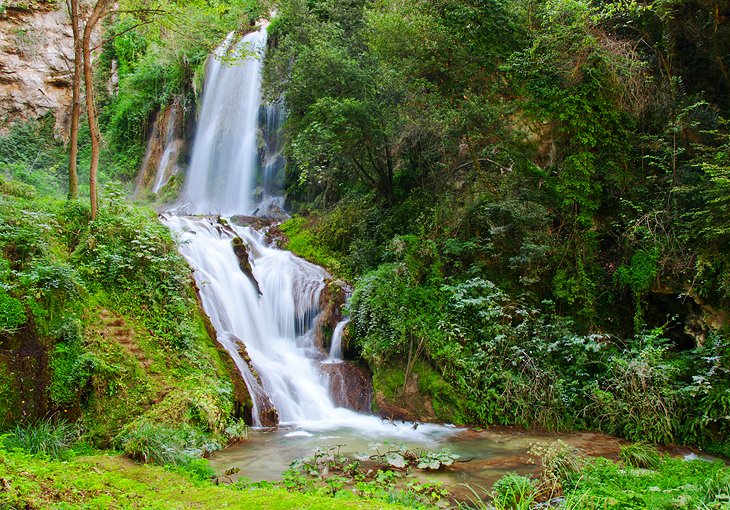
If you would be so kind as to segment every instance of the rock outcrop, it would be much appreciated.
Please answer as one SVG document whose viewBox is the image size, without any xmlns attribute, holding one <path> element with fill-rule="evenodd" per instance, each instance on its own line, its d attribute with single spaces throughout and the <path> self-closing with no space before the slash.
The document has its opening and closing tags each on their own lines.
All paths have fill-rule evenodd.
<svg viewBox="0 0 730 510">
<path fill-rule="evenodd" d="M 327 375 L 330 392 L 335 403 L 339 407 L 343 407 L 364 413 L 371 413 L 372 392 L 372 385 L 370 375 L 367 370 L 348 362 L 342 363 L 323 363 L 321 366 L 321 371 Z"/>
<path fill-rule="evenodd" d="M 72 99 L 71 84 L 73 68 L 73 39 L 69 18 L 63 2 L 53 3 L 28 2 L 21 5 L 11 1 L 0 16 L 0 117 L 7 123 L 39 117 L 50 112 L 56 116 L 56 130 L 64 134 L 67 130 L 68 112 Z"/>
<path fill-rule="evenodd" d="M 135 196 L 143 196 L 145 192 L 152 192 L 157 193 L 170 179 L 174 175 L 181 171 L 183 165 L 181 163 L 187 150 L 189 136 L 186 124 L 186 113 L 182 100 L 178 98 L 158 113 L 153 124 L 149 137 L 146 152 L 136 180 Z"/>
<path fill-rule="evenodd" d="M 248 249 L 242 238 L 235 236 L 232 241 L 233 250 L 238 260 L 240 269 L 252 283 L 260 296 L 262 293 L 259 284 L 254 275 L 249 258 Z"/>
<path fill-rule="evenodd" d="M 316 342 L 318 347 L 325 353 L 329 351 L 332 333 L 337 325 L 343 318 L 342 309 L 351 290 L 347 283 L 341 280 L 327 279 L 320 295 L 320 313 L 318 319 L 318 327 L 316 333 Z"/>
</svg>

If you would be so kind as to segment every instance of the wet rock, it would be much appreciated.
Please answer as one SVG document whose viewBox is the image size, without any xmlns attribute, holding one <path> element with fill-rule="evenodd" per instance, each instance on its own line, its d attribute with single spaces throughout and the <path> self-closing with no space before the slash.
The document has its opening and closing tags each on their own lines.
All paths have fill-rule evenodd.
<svg viewBox="0 0 730 510">
<path fill-rule="evenodd" d="M 240 237 L 236 236 L 232 241 L 233 249 L 234 253 L 238 259 L 240 270 L 244 273 L 254 286 L 261 297 L 262 293 L 258 282 L 253 274 L 252 267 L 249 259 L 248 250 L 244 242 Z"/>
<path fill-rule="evenodd" d="M 235 224 L 241 226 L 247 226 L 255 229 L 256 230 L 261 230 L 270 226 L 277 221 L 272 218 L 267 217 L 253 216 L 235 215 L 230 218 L 230 221 Z"/>
<path fill-rule="evenodd" d="M 271 225 L 267 230 L 266 235 L 266 239 L 268 243 L 280 249 L 284 249 L 289 242 L 289 238 L 281 229 L 278 225 Z"/>
<path fill-rule="evenodd" d="M 142 197 L 148 192 L 153 192 L 158 184 L 161 188 L 176 174 L 182 169 L 178 162 L 187 149 L 187 143 L 185 129 L 185 110 L 182 99 L 178 97 L 171 104 L 160 111 L 156 116 L 148 138 L 147 147 L 143 161 L 136 179 L 135 197 Z"/>
<path fill-rule="evenodd" d="M 340 363 L 323 363 L 320 368 L 327 376 L 330 392 L 335 403 L 339 407 L 345 407 L 359 412 L 368 413 L 371 411 L 372 394 L 372 385 L 369 373 L 364 369 L 348 362 Z"/>
<path fill-rule="evenodd" d="M 261 426 L 268 427 L 274 427 L 278 425 L 279 421 L 278 412 L 269 397 L 263 389 L 260 376 L 253 366 L 244 342 L 236 338 L 238 347 L 237 348 L 238 353 L 244 361 L 247 368 L 257 382 L 259 387 L 253 389 L 251 398 L 255 399 L 259 414 L 259 419 Z"/>
<path fill-rule="evenodd" d="M 339 322 L 343 320 L 342 309 L 346 301 L 348 294 L 351 290 L 347 283 L 341 280 L 327 279 L 320 295 L 320 314 L 318 318 L 318 325 L 316 339 L 317 346 L 324 352 L 329 352 L 332 333 Z"/>
<path fill-rule="evenodd" d="M 262 427 L 276 427 L 279 422 L 278 412 L 277 411 L 269 399 L 262 402 L 258 402 L 259 408 L 259 419 Z"/>
</svg>

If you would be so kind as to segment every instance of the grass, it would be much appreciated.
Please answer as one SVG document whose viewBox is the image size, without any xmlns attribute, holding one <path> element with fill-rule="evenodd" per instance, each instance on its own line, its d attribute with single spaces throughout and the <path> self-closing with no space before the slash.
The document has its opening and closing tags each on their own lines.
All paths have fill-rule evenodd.
<svg viewBox="0 0 730 510">
<path fill-rule="evenodd" d="M 620 458 L 626 465 L 638 468 L 653 469 L 658 467 L 661 459 L 659 453 L 653 445 L 639 442 L 628 445 L 621 445 Z"/>
<path fill-rule="evenodd" d="M 5 448 L 21 450 L 30 454 L 46 456 L 57 460 L 71 446 L 77 433 L 76 429 L 69 423 L 62 421 L 54 424 L 51 418 L 45 418 L 34 423 L 17 425 L 13 431 L 7 435 L 0 445 L 4 444 Z"/>
<path fill-rule="evenodd" d="M 102 456 L 84 457 L 66 462 L 47 462 L 19 453 L 1 451 L 0 456 L 0 477 L 4 488 L 0 490 L 0 508 L 27 508 L 60 509 L 83 508 L 106 509 L 154 509 L 158 510 L 198 508 L 222 508 L 251 510 L 264 509 L 272 510 L 289 509 L 397 509 L 403 507 L 386 503 L 299 493 L 276 488 L 241 489 L 229 486 L 218 486 L 208 482 L 194 480 L 177 472 L 150 465 L 139 465 L 121 456 Z"/>
<path fill-rule="evenodd" d="M 509 473 L 497 481 L 494 485 L 492 495 L 494 507 L 498 510 L 529 510 L 536 497 L 538 492 L 533 479 L 513 473 Z"/>
<path fill-rule="evenodd" d="M 702 460 L 687 461 L 675 458 L 660 458 L 655 470 L 625 468 L 603 458 L 598 458 L 589 461 L 581 471 L 573 475 L 571 482 L 565 484 L 566 509 L 674 509 L 678 508 L 695 509 L 730 509 L 730 470 L 721 462 L 709 462 Z"/>
</svg>

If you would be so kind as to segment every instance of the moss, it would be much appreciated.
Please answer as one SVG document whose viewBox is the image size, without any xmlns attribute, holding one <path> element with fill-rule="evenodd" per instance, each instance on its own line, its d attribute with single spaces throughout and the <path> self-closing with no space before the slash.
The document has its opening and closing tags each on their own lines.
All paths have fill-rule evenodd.
<svg viewBox="0 0 730 510">
<path fill-rule="evenodd" d="M 281 224 L 279 227 L 286 235 L 288 239 L 283 248 L 291 251 L 295 254 L 313 263 L 326 268 L 331 274 L 336 275 L 347 276 L 346 271 L 346 266 L 337 255 L 326 249 L 318 239 L 313 228 L 314 223 L 310 219 L 300 216 L 296 216 Z"/>
<path fill-rule="evenodd" d="M 422 394 L 429 396 L 433 406 L 437 421 L 458 424 L 463 424 L 467 423 L 464 401 L 459 395 L 455 388 L 448 383 L 430 364 L 423 362 L 415 364 L 414 372 L 418 374 L 419 390 Z"/>
<path fill-rule="evenodd" d="M 467 422 L 464 410 L 464 401 L 450 384 L 426 361 L 417 361 L 413 368 L 404 392 L 404 381 L 405 369 L 403 365 L 377 366 L 373 372 L 373 389 L 376 396 L 375 403 L 381 407 L 375 410 L 389 416 L 392 415 L 414 420 L 430 419 L 436 421 L 458 424 L 463 424 Z M 415 381 L 417 386 L 413 387 Z"/>
<path fill-rule="evenodd" d="M 12 373 L 4 358 L 0 356 L 0 429 L 10 418 L 12 410 L 17 408 L 17 395 L 13 390 L 11 383 L 12 379 Z"/>
</svg>

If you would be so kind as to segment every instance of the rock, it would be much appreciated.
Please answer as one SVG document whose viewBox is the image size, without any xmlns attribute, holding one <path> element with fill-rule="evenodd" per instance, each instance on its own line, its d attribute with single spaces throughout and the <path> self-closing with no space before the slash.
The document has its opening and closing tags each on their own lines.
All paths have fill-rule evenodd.
<svg viewBox="0 0 730 510">
<path fill-rule="evenodd" d="M 266 217 L 253 216 L 235 215 L 230 218 L 230 221 L 235 224 L 241 226 L 248 226 L 253 228 L 256 230 L 261 230 L 265 228 L 270 227 L 276 220 Z"/>
<path fill-rule="evenodd" d="M 149 134 L 146 152 L 136 179 L 135 196 L 140 197 L 144 196 L 146 192 L 157 192 L 176 174 L 181 170 L 181 166 L 178 162 L 187 149 L 187 140 L 185 130 L 185 110 L 182 98 L 178 97 L 170 104 L 157 113 L 151 130 Z"/>
<path fill-rule="evenodd" d="M 360 412 L 367 413 L 371 413 L 372 391 L 372 385 L 369 373 L 364 369 L 348 362 L 341 363 L 323 363 L 320 368 L 327 376 L 330 392 L 337 407 L 345 407 Z"/>
<path fill-rule="evenodd" d="M 316 333 L 316 345 L 324 352 L 329 352 L 329 343 L 331 340 L 331 335 L 337 325 L 343 318 L 342 309 L 351 290 L 348 284 L 342 280 L 328 279 L 320 295 L 320 313 L 318 317 L 318 327 Z"/>
<path fill-rule="evenodd" d="M 258 281 L 255 279 L 250 262 L 247 248 L 244 242 L 240 237 L 237 236 L 232 239 L 233 250 L 239 262 L 239 266 L 241 270 L 248 278 L 255 287 L 260 297 L 262 294 Z"/>
<path fill-rule="evenodd" d="M 289 242 L 289 238 L 281 229 L 278 225 L 273 225 L 268 228 L 266 234 L 266 238 L 267 242 L 280 249 L 284 249 Z"/>
<path fill-rule="evenodd" d="M 256 382 L 249 392 L 255 400 L 259 413 L 259 419 L 261 426 L 268 427 L 274 427 L 278 425 L 279 421 L 278 413 L 268 395 L 263 389 L 261 379 L 258 373 L 254 368 L 244 342 L 235 337 L 238 347 L 238 353 L 244 361 L 248 370 Z"/>
<path fill-rule="evenodd" d="M 399 420 L 419 422 L 433 422 L 438 421 L 430 396 L 419 390 L 419 374 L 411 373 L 405 388 L 377 388 L 380 390 L 374 392 L 375 405 L 381 417 L 391 420 Z M 386 397 L 385 390 L 394 394 Z"/>
<path fill-rule="evenodd" d="M 9 5 L 0 19 L 0 118 L 6 119 L 6 125 L 17 120 L 28 120 L 52 112 L 56 118 L 56 131 L 67 133 L 72 95 L 71 82 L 73 67 L 73 41 L 70 22 L 63 2 L 55 3 L 53 8 L 50 3 L 29 3 L 27 8 L 19 9 Z M 100 38 L 97 30 L 91 46 L 97 46 Z"/>
</svg>

